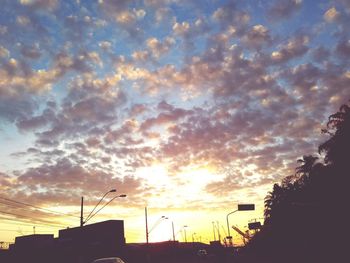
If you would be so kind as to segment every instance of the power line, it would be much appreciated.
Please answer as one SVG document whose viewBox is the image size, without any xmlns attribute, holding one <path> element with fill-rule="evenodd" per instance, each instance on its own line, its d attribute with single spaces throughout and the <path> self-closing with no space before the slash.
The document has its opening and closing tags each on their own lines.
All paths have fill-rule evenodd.
<svg viewBox="0 0 350 263">
<path fill-rule="evenodd" d="M 20 230 L 16 229 L 18 230 L 12 229 L 0 229 L 0 232 L 17 232 Z M 33 230 L 29 231 L 31 230 L 21 230 L 21 232 L 32 233 L 33 233 Z M 37 233 L 49 233 L 49 231 L 34 231 Z"/>
<path fill-rule="evenodd" d="M 25 209 L 26 209 L 26 208 L 18 204 L 12 204 L 1 201 L 0 200 L 0 204 L 2 204 L 12 207 L 21 209 L 21 211 Z M 38 210 L 34 210 L 31 209 L 27 210 L 24 211 L 36 211 Z M 38 211 L 40 212 L 41 212 L 43 211 Z M 45 213 L 44 211 L 43 213 Z"/>
<path fill-rule="evenodd" d="M 45 224 L 39 223 L 31 224 L 26 222 L 28 221 L 24 221 L 19 219 L 11 219 L 7 217 L 1 217 L 0 215 L 0 219 L 8 221 L 11 221 L 11 222 L 6 222 L 3 224 L 7 224 L 21 226 L 27 226 L 32 227 L 33 225 L 38 226 L 43 226 L 51 228 L 60 228 L 62 227 Z M 18 222 L 22 222 L 20 223 L 16 223 L 12 222 L 13 221 Z"/>
<path fill-rule="evenodd" d="M 40 207 L 26 203 L 14 200 L 8 198 L 0 197 L 0 199 L 10 202 L 16 203 L 17 204 L 26 206 L 30 207 L 44 211 L 50 212 L 51 213 L 63 215 L 73 217 L 80 218 L 79 216 L 71 215 L 73 214 L 68 214 L 56 211 L 55 211 L 45 208 Z M 10 204 L 9 204 L 1 202 L 1 203 L 12 206 L 14 205 Z"/>
<path fill-rule="evenodd" d="M 40 219 L 37 219 L 33 217 L 22 215 L 14 213 L 4 211 L 0 210 L 0 213 L 14 216 L 18 217 L 27 218 L 40 222 L 49 223 L 47 224 L 52 224 L 63 227 L 63 226 L 51 221 L 44 220 Z"/>
</svg>

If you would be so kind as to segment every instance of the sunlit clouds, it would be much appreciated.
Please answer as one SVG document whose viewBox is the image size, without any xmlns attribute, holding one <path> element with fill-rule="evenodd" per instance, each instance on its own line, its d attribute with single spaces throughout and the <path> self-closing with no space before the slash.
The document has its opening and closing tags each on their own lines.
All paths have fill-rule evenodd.
<svg viewBox="0 0 350 263">
<path fill-rule="evenodd" d="M 168 213 L 179 217 L 180 225 L 191 224 L 196 212 L 202 216 L 201 231 L 210 233 L 212 220 L 224 221 L 225 214 L 233 209 L 238 202 L 257 203 L 257 212 L 253 215 L 261 218 L 264 197 L 274 183 L 294 172 L 296 161 L 302 154 L 315 153 L 322 138 L 321 129 L 327 121 L 327 117 L 350 98 L 350 40 L 349 36 L 350 8 L 348 1 L 285 0 L 281 1 L 192 1 L 172 0 L 116 1 L 110 0 L 90 1 L 26 0 L 16 1 L 4 0 L 0 17 L 0 140 L 2 147 L 0 157 L 0 195 L 38 205 L 78 214 L 80 197 L 84 196 L 90 209 L 109 188 L 116 188 L 118 192 L 127 194 L 127 198 L 111 203 L 99 219 L 115 216 L 130 222 L 142 221 L 143 209 L 147 205 L 157 215 Z M 130 229 L 130 240 L 142 241 L 142 233 L 138 236 Z M 74 219 L 68 220 L 62 216 L 59 221 L 69 225 L 77 224 Z M 133 224 L 126 223 L 126 228 L 132 225 L 143 226 L 141 222 Z M 18 208 L 18 214 L 26 213 Z"/>
</svg>

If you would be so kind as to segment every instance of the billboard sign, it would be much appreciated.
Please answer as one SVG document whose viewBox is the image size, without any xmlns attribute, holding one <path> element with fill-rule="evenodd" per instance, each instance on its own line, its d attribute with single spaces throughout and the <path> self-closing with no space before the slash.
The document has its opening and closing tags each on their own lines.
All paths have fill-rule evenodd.
<svg viewBox="0 0 350 263">
<path fill-rule="evenodd" d="M 253 223 L 248 223 L 248 226 L 249 230 L 256 230 L 261 228 L 261 223 L 259 222 L 251 222 Z"/>
<path fill-rule="evenodd" d="M 255 205 L 253 204 L 238 204 L 238 211 L 246 211 L 255 210 Z"/>
</svg>

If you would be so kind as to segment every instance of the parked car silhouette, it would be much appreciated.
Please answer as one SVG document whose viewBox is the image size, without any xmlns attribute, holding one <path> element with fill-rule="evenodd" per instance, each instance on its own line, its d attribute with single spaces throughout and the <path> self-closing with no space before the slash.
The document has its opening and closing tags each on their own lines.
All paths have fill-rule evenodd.
<svg viewBox="0 0 350 263">
<path fill-rule="evenodd" d="M 102 258 L 94 260 L 92 263 L 126 263 L 123 260 L 117 257 L 111 257 L 109 258 Z"/>
</svg>

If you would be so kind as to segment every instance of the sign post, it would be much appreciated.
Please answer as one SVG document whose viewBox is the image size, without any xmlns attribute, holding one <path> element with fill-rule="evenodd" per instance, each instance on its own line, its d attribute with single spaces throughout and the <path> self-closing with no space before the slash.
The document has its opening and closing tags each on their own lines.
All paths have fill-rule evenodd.
<svg viewBox="0 0 350 263">
<path fill-rule="evenodd" d="M 255 204 L 238 204 L 237 210 L 234 211 L 229 213 L 226 217 L 227 223 L 228 234 L 227 239 L 229 240 L 229 244 L 232 245 L 232 236 L 230 234 L 229 220 L 228 219 L 229 215 L 230 215 L 238 211 L 248 211 L 255 210 Z"/>
</svg>

